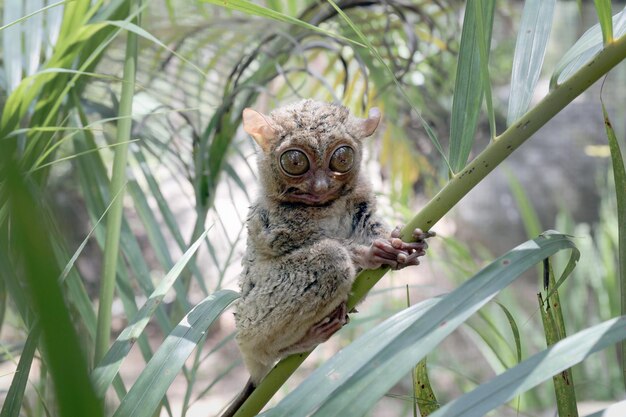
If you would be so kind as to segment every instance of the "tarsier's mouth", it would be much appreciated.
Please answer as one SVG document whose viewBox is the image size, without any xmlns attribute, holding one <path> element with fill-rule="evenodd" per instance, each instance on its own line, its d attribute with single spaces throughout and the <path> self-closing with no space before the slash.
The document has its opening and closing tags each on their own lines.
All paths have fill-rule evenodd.
<svg viewBox="0 0 626 417">
<path fill-rule="evenodd" d="M 331 202 L 336 199 L 337 193 L 332 191 L 322 194 L 317 194 L 309 193 L 298 190 L 291 190 L 287 194 L 288 199 L 292 202 L 303 203 L 309 205 L 325 205 Z"/>
</svg>

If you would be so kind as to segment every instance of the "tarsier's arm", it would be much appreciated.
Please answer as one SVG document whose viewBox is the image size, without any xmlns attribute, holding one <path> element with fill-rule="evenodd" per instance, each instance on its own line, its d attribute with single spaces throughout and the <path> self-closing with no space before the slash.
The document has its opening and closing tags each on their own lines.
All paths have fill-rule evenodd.
<svg viewBox="0 0 626 417">
<path fill-rule="evenodd" d="M 374 212 L 370 204 L 365 201 L 355 206 L 355 212 L 353 216 L 353 238 L 348 245 L 351 252 L 354 264 L 361 269 L 376 269 L 384 265 L 388 266 L 393 269 L 401 269 L 408 266 L 419 264 L 418 256 L 423 256 L 428 245 L 424 240 L 435 235 L 431 232 L 423 232 L 419 229 L 415 229 L 413 233 L 414 242 L 405 242 L 399 238 L 401 227 L 399 226 L 390 232 L 383 222 Z"/>
</svg>

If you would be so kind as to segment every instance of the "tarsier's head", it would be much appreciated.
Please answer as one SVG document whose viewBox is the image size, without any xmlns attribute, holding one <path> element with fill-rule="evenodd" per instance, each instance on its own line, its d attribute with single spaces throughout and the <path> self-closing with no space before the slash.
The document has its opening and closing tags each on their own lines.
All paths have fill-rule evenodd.
<svg viewBox="0 0 626 417">
<path fill-rule="evenodd" d="M 346 108 L 342 106 L 310 100 L 303 100 L 297 103 L 274 110 L 267 116 L 248 108 L 243 111 L 243 125 L 246 132 L 252 136 L 259 145 L 262 151 L 259 157 L 259 172 L 266 196 L 278 202 L 292 203 L 319 206 L 328 204 L 352 189 L 358 178 L 362 156 L 362 139 L 373 134 L 380 120 L 380 111 L 373 107 L 369 112 L 367 120 L 352 116 Z"/>
</svg>

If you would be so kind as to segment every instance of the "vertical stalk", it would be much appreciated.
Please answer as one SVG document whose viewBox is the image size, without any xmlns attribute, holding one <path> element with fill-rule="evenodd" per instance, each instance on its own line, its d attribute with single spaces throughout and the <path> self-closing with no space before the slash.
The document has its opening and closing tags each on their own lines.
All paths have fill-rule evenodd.
<svg viewBox="0 0 626 417">
<path fill-rule="evenodd" d="M 121 96 L 117 129 L 117 146 L 115 146 L 113 169 L 109 195 L 114 196 L 121 194 L 112 204 L 107 218 L 106 237 L 103 270 L 100 286 L 98 318 L 94 358 L 96 363 L 103 357 L 109 346 L 112 313 L 111 309 L 114 293 L 120 238 L 120 233 L 123 210 L 123 195 L 122 190 L 125 184 L 128 144 L 130 138 L 132 122 L 132 105 L 134 93 L 137 56 L 137 35 L 128 31 Z M 131 15 L 139 9 L 141 0 L 136 0 L 131 7 Z"/>
</svg>

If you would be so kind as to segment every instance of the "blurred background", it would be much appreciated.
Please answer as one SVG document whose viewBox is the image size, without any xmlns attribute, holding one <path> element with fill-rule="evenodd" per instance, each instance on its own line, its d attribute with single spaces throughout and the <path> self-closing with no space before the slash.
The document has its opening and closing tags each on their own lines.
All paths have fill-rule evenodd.
<svg viewBox="0 0 626 417">
<path fill-rule="evenodd" d="M 205 229 L 209 230 L 197 254 L 165 297 L 158 313 L 120 368 L 123 383 L 131 387 L 178 318 L 218 289 L 235 289 L 246 238 L 245 213 L 258 192 L 254 143 L 240 128 L 242 108 L 250 106 L 263 113 L 303 97 L 342 103 L 362 117 L 372 105 L 382 109 L 383 123 L 367 144 L 366 169 L 377 193 L 380 210 L 391 224 L 405 224 L 447 182 L 448 169 L 423 127 L 417 109 L 447 150 L 465 2 L 459 1 L 343 1 L 342 9 L 370 41 L 395 76 L 395 81 L 369 50 L 341 38 L 201 1 L 160 0 L 142 2 L 138 26 L 127 26 L 123 1 L 95 2 L 84 10 L 82 26 L 104 25 L 93 33 L 75 25 L 78 41 L 64 22 L 70 2 L 5 0 L 0 4 L 3 20 L 0 77 L 0 109 L 13 112 L 6 100 L 32 75 L 43 71 L 57 80 L 34 93 L 27 87 L 19 94 L 37 94 L 23 109 L 9 136 L 16 136 L 24 167 L 41 187 L 41 204 L 59 265 L 65 266 L 79 249 L 74 267 L 66 272 L 66 301 L 85 357 L 92 358 L 93 328 L 83 309 L 97 309 L 106 229 L 101 219 L 111 199 L 107 182 L 113 168 L 127 32 L 138 34 L 138 51 L 115 298 L 112 309 L 113 338 L 120 334 L 157 284 Z M 378 323 L 407 306 L 451 290 L 503 252 L 549 228 L 573 235 L 582 255 L 578 266 L 562 288 L 561 299 L 568 333 L 619 315 L 617 273 L 617 214 L 600 95 L 608 108 L 618 139 L 626 137 L 626 66 L 623 61 L 605 80 L 603 90 L 598 82 L 548 123 L 434 227 L 438 234 L 421 266 L 385 276 L 347 326 L 314 353 L 280 391 L 278 399 L 336 351 Z M 492 301 L 428 356 L 429 377 L 441 404 L 518 362 L 510 316 L 519 330 L 523 358 L 546 347 L 536 297 L 541 288 L 541 275 L 533 269 L 496 298 L 507 310 Z M 217 414 L 244 384 L 248 377 L 233 339 L 232 309 L 216 321 L 167 392 L 167 403 L 156 412 L 164 416 L 203 416 Z M 496 1 L 489 66 L 498 134 L 505 130 L 513 57 L 524 2 Z M 15 297 L 16 286 L 9 283 L 11 254 L 3 253 L 0 332 L 0 398 L 6 397 L 32 324 L 28 319 L 28 302 Z M 534 104 L 549 92 L 549 80 L 560 58 L 587 29 L 598 22 L 592 1 L 557 1 L 543 70 L 532 100 Z M 574 369 L 575 390 L 582 407 L 621 399 L 623 391 L 615 348 L 597 354 Z M 265 1 L 255 3 L 354 40 L 354 33 L 327 3 L 312 1 Z M 50 375 L 36 354 L 19 414 L 26 416 L 56 415 Z M 542 384 L 494 415 L 554 416 L 554 391 Z M 372 416 L 412 416 L 410 374 L 370 411 Z M 485 115 L 478 119 L 473 156 L 489 143 L 489 124 Z M 120 401 L 110 389 L 106 401 L 113 410 Z M 72 72 L 55 72 L 67 58 Z M 12 115 L 3 114 L 5 135 Z M 613 2 L 613 12 L 622 10 L 625 3 Z M 556 269 L 566 260 L 555 259 Z"/>
</svg>

